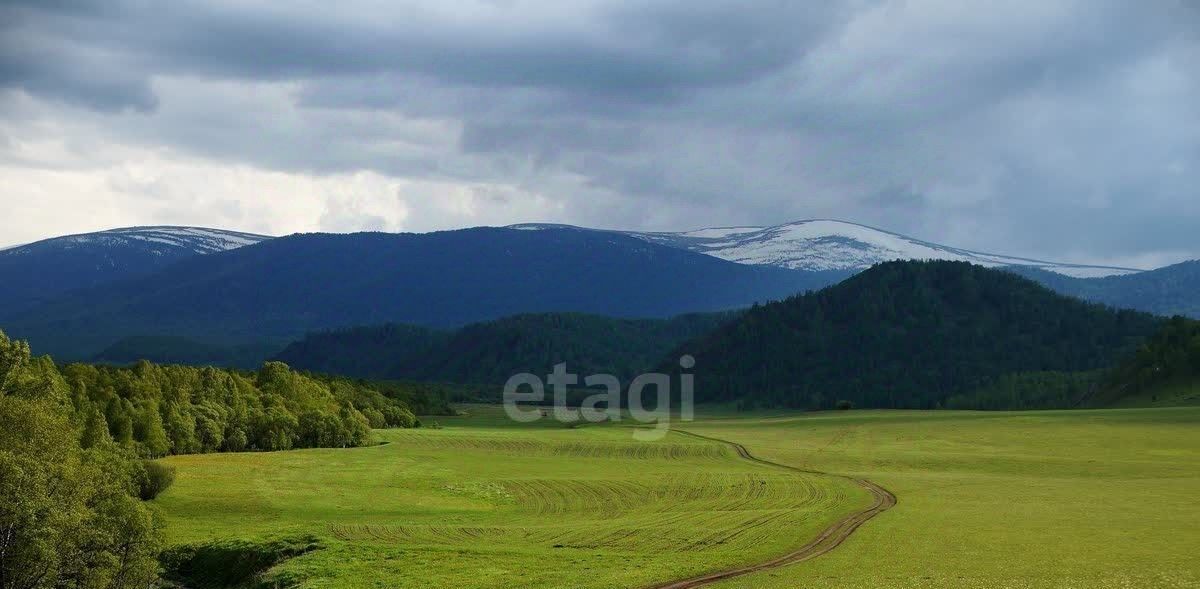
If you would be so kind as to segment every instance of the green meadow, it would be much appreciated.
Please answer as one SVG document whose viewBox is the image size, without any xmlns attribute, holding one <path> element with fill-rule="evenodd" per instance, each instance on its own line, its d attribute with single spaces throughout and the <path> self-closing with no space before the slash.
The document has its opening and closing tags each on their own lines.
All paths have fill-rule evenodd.
<svg viewBox="0 0 1200 589">
<path fill-rule="evenodd" d="M 255 542 L 304 536 L 321 548 L 282 562 L 263 574 L 262 582 L 315 587 L 531 587 L 638 588 L 769 560 L 802 547 L 832 524 L 871 505 L 871 496 L 846 478 L 786 470 L 742 459 L 729 445 L 674 433 L 657 442 L 634 441 L 631 429 L 613 424 L 569 428 L 548 420 L 528 425 L 509 422 L 497 408 L 475 406 L 462 418 L 440 418 L 440 428 L 379 431 L 384 444 L 366 448 L 178 456 L 166 460 L 178 468 L 177 483 L 155 501 L 167 515 L 169 542 L 178 547 L 241 539 Z M 865 523 L 843 545 L 818 558 L 712 585 L 725 588 L 1112 587 L 1200 587 L 1200 502 L 1200 408 L 1023 413 L 853 411 L 832 413 L 712 414 L 680 427 L 690 432 L 742 443 L 758 457 L 804 469 L 868 478 L 895 493 L 899 505 Z"/>
<path fill-rule="evenodd" d="M 441 429 L 379 431 L 385 444 L 368 448 L 177 456 L 167 460 L 178 468 L 176 484 L 156 501 L 168 515 L 168 536 L 172 544 L 194 544 L 237 538 L 255 541 L 312 536 L 323 548 L 282 563 L 267 573 L 267 582 L 298 583 L 306 587 L 639 587 L 728 567 L 756 563 L 799 546 L 839 518 L 870 503 L 868 494 L 841 478 L 790 472 L 745 461 L 727 446 L 674 433 L 657 442 L 635 441 L 632 429 L 608 426 L 568 428 L 553 422 L 515 425 L 493 408 L 474 407 L 468 417 L 443 419 Z"/>
<path fill-rule="evenodd" d="M 1009 413 L 876 411 L 708 420 L 688 426 L 697 433 L 739 440 L 763 458 L 812 469 L 864 476 L 896 493 L 899 505 L 867 523 L 836 551 L 812 561 L 715 585 L 720 588 L 775 589 L 818 586 L 832 588 L 1135 588 L 1200 587 L 1200 408 L 1180 408 Z"/>
</svg>

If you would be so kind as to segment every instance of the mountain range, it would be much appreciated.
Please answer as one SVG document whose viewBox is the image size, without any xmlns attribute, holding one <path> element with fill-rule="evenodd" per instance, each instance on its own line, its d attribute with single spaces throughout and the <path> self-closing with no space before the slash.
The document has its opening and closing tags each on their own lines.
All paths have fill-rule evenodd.
<svg viewBox="0 0 1200 589">
<path fill-rule="evenodd" d="M 744 265 L 616 234 L 567 230 L 525 231 L 497 228 L 479 228 L 423 234 L 305 234 L 272 239 L 229 250 L 187 257 L 154 272 L 72 291 L 47 302 L 0 314 L 0 327 L 59 359 L 82 359 L 130 336 L 174 336 L 228 347 L 275 341 L 281 347 L 311 330 L 392 322 L 446 328 L 522 313 L 570 311 L 629 318 L 667 317 L 689 312 L 733 309 L 823 287 L 845 277 L 845 273 L 801 271 L 767 266 Z"/>
<path fill-rule="evenodd" d="M 308 234 L 274 238 L 250 233 L 190 227 L 137 227 L 55 238 L 0 251 L 0 327 L 61 359 L 116 359 L 152 353 L 165 360 L 194 357 L 248 365 L 312 331 L 394 322 L 445 330 L 522 313 L 571 312 L 626 318 L 663 318 L 688 313 L 734 309 L 828 286 L 881 262 L 898 259 L 936 259 L 968 262 L 1018 273 L 1062 293 L 1109 306 L 1200 317 L 1200 262 L 1187 262 L 1151 271 L 1050 262 L 955 248 L 857 224 L 831 220 L 807 220 L 770 227 L 711 228 L 677 233 L 598 230 L 563 225 L 531 224 L 418 234 Z"/>
</svg>

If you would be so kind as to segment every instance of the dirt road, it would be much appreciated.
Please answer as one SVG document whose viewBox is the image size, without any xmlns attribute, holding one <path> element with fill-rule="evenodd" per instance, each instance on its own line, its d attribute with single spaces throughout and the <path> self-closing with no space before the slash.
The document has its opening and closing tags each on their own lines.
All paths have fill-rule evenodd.
<svg viewBox="0 0 1200 589">
<path fill-rule="evenodd" d="M 754 456 L 742 444 L 680 430 L 672 430 L 682 434 L 726 444 L 732 447 L 741 458 L 768 466 L 798 472 L 845 478 L 867 490 L 874 498 L 872 506 L 863 511 L 852 514 L 833 524 L 806 545 L 795 551 L 769 561 L 744 567 L 711 573 L 689 579 L 673 581 L 654 586 L 650 589 L 690 589 L 704 586 L 723 580 L 806 561 L 828 553 L 837 547 L 862 525 L 877 515 L 896 505 L 897 499 L 890 491 L 868 480 L 793 467 L 761 459 Z"/>
</svg>

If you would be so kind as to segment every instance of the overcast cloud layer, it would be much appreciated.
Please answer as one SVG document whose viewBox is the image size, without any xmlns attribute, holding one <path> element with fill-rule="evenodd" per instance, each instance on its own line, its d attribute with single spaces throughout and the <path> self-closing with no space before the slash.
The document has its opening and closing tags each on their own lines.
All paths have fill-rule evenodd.
<svg viewBox="0 0 1200 589">
<path fill-rule="evenodd" d="M 487 2 L 237 2 L 232 0 L 0 2 L 0 246 L 73 232 L 142 224 L 187 224 L 270 233 L 379 229 L 414 231 L 530 221 L 553 221 L 612 228 L 677 230 L 716 225 L 773 224 L 804 218 L 841 218 L 952 245 L 1038 258 L 1151 267 L 1200 255 L 1200 11 L 1191 0 L 962 2 L 958 0 L 807 2 L 578 2 L 503 0 Z"/>
</svg>

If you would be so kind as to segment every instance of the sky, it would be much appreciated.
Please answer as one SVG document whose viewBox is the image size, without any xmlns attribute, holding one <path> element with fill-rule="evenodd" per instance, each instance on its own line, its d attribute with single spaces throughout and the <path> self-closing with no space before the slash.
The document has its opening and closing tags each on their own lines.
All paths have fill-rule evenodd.
<svg viewBox="0 0 1200 589">
<path fill-rule="evenodd" d="M 0 0 L 0 246 L 113 227 L 168 224 L 216 227 L 278 235 L 304 231 L 417 231 L 541 221 L 620 229 L 683 230 L 712 226 L 771 225 L 807 218 L 840 218 L 958 247 L 1053 260 L 1150 268 L 1200 255 L 1200 5 L 1189 0 L 964 2 L 960 0 L 732 1 L 679 0 L 634 2 L 517 0 L 384 2 L 369 0 L 263 2 L 228 0 L 178 0 L 169 5 L 145 0 Z"/>
</svg>

